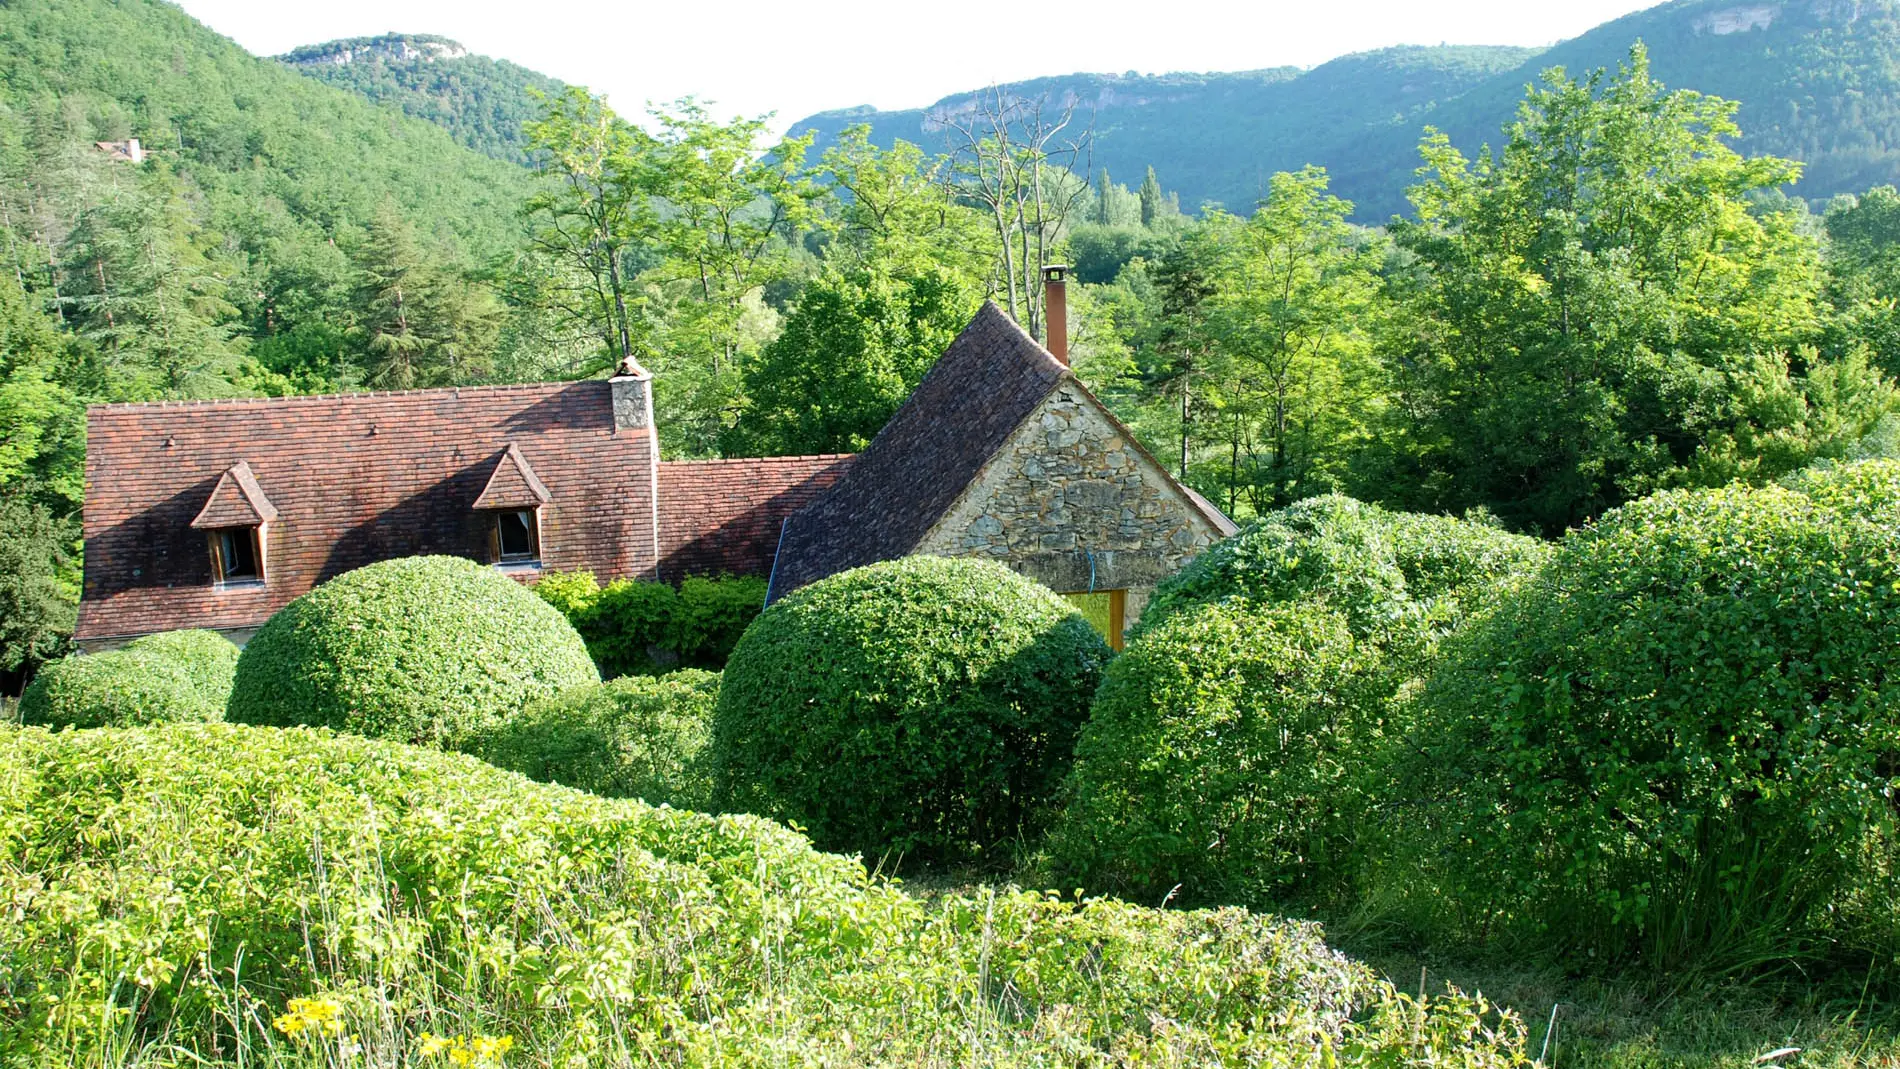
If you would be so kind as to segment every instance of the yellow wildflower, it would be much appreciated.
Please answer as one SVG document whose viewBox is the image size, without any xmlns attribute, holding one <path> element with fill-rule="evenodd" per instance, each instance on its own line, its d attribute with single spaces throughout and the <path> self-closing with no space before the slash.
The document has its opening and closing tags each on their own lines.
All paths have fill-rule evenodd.
<svg viewBox="0 0 1900 1069">
<path fill-rule="evenodd" d="M 287 1012 L 273 1020 L 273 1027 L 288 1036 L 297 1036 L 306 1032 L 333 1036 L 342 1034 L 344 1028 L 339 1003 L 326 999 L 292 998 L 287 1005 Z"/>
</svg>

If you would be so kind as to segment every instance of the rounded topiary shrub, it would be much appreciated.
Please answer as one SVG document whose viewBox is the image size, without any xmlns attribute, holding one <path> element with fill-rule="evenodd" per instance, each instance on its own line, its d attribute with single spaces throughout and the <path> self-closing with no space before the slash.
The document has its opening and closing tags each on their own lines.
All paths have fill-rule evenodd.
<svg viewBox="0 0 1900 1069">
<path fill-rule="evenodd" d="M 1069 764 L 1075 738 L 1111 650 L 1071 605 L 1035 582 L 991 562 L 915 557 L 858 569 L 820 581 L 772 604 L 746 631 L 727 666 L 714 721 L 712 750 L 718 805 L 798 822 L 825 848 L 936 859 L 967 858 L 1037 825 Z"/>
<path fill-rule="evenodd" d="M 1414 766 L 1397 795 L 1431 802 L 1412 869 L 1396 874 L 1429 921 L 1465 934 L 1504 934 L 1615 958 L 1634 955 L 1665 963 L 1691 957 L 1750 963 L 1795 956 L 1850 936 L 1841 929 L 1866 904 L 1883 910 L 1893 891 L 1868 884 L 1893 868 L 1889 783 L 1900 763 L 1900 542 L 1890 527 L 1784 488 L 1665 493 L 1624 507 L 1570 538 L 1546 569 L 1453 641 L 1419 703 Z M 1892 948 L 1894 928 L 1882 921 L 1874 938 Z"/>
<path fill-rule="evenodd" d="M 1159 586 L 1144 612 L 1136 634 L 1158 627 L 1177 611 L 1234 599 L 1261 606 L 1318 600 L 1344 614 L 1355 635 L 1416 666 L 1427 659 L 1433 642 L 1491 599 L 1509 579 L 1535 569 L 1548 555 L 1548 544 L 1479 523 L 1449 517 L 1394 513 L 1337 494 L 1307 500 L 1264 516 L 1237 535 L 1219 543 Z"/>
<path fill-rule="evenodd" d="M 689 669 L 658 677 L 629 677 L 571 691 L 530 705 L 493 730 L 473 740 L 465 749 L 494 765 L 521 773 L 539 782 L 556 783 L 608 797 L 631 797 L 681 808 L 702 809 L 710 802 L 710 783 L 703 756 L 721 678 L 716 673 Z"/>
<path fill-rule="evenodd" d="M 240 653 L 238 647 L 218 633 L 209 630 L 193 629 L 166 632 L 144 636 L 129 643 L 126 649 L 169 660 L 183 670 L 203 694 L 221 710 L 228 702 Z"/>
<path fill-rule="evenodd" d="M 311 724 L 372 736 L 455 748 L 477 732 L 487 731 L 527 703 L 600 681 L 581 639 L 558 610 L 506 576 L 466 559 L 436 556 L 383 561 L 329 580 L 280 610 L 260 629 L 241 654 L 227 714 L 233 721 L 280 726 Z"/>
<path fill-rule="evenodd" d="M 168 721 L 200 721 L 221 719 L 224 711 L 223 695 L 209 694 L 189 668 L 176 660 L 147 651 L 122 650 L 90 655 L 74 655 L 45 665 L 22 696 L 19 707 L 20 720 L 27 725 L 86 728 L 136 725 Z"/>
<path fill-rule="evenodd" d="M 1050 839 L 1050 853 L 1061 878 L 1149 905 L 1175 902 L 1280 906 L 1293 898 L 1315 903 L 1335 897 L 1349 875 L 1360 808 L 1355 777 L 1367 726 L 1362 722 L 1364 681 L 1355 669 L 1353 640 L 1341 614 L 1311 603 L 1263 609 L 1225 603 L 1180 611 L 1132 643 L 1110 666 L 1076 747 L 1075 765 L 1065 788 L 1065 810 Z"/>
</svg>

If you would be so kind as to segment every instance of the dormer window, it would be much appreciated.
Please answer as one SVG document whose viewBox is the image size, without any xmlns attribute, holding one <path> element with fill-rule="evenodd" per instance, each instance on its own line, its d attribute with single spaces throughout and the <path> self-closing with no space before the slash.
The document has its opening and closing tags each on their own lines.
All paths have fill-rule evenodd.
<svg viewBox="0 0 1900 1069">
<path fill-rule="evenodd" d="M 266 549 L 269 526 L 279 514 L 266 496 L 246 462 L 238 461 L 222 473 L 205 505 L 191 524 L 192 528 L 206 532 L 214 588 L 220 589 L 242 589 L 264 586 L 266 579 Z"/>
<path fill-rule="evenodd" d="M 538 524 L 535 509 L 496 512 L 495 540 L 498 562 L 503 563 L 522 563 L 539 559 L 538 538 Z"/>
<path fill-rule="evenodd" d="M 500 567 L 539 567 L 542 554 L 541 509 L 552 500 L 547 490 L 535 474 L 521 450 L 511 443 L 500 455 L 486 485 L 474 504 L 476 511 L 489 515 L 488 554 L 490 562 Z"/>
</svg>

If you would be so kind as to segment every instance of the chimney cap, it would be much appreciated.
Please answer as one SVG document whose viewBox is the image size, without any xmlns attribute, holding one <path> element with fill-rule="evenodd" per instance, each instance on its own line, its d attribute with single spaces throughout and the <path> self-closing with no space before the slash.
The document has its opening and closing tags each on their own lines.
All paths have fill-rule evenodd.
<svg viewBox="0 0 1900 1069">
<path fill-rule="evenodd" d="M 1068 273 L 1071 269 L 1069 265 L 1063 264 L 1047 264 L 1042 269 L 1044 281 L 1060 282 L 1065 281 Z"/>
<path fill-rule="evenodd" d="M 629 377 L 641 379 L 651 379 L 651 373 L 641 365 L 632 354 L 628 354 L 619 361 L 615 368 L 614 377 Z"/>
</svg>

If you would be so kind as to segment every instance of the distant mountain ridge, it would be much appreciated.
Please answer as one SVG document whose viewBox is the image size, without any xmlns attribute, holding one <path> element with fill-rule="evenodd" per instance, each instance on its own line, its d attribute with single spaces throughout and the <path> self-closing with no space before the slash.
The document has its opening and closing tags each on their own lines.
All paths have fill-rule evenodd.
<svg viewBox="0 0 1900 1069">
<path fill-rule="evenodd" d="M 1077 74 L 1016 83 L 1003 88 L 1026 95 L 1097 101 L 1095 161 L 1116 176 L 1133 180 L 1150 164 L 1188 208 L 1210 200 L 1246 212 L 1272 172 L 1314 163 L 1330 168 L 1336 192 L 1356 202 L 1358 220 L 1376 223 L 1407 209 L 1404 194 L 1418 162 L 1417 144 L 1427 125 L 1445 130 L 1468 155 L 1499 141 L 1527 87 L 1552 65 L 1578 73 L 1619 64 L 1639 39 L 1649 46 L 1654 75 L 1670 85 L 1740 100 L 1744 152 L 1790 156 L 1808 165 L 1798 193 L 1814 201 L 1900 180 L 1900 0 L 1675 0 L 1616 20 L 1547 50 L 1471 47 L 1405 47 L 1347 56 L 1303 72 L 1284 68 L 1231 74 L 1145 76 Z M 853 123 L 869 123 L 879 144 L 901 137 L 935 149 L 943 145 L 927 116 L 968 101 L 976 94 L 960 92 L 927 108 L 892 111 L 858 108 L 823 112 L 793 124 L 793 131 L 817 130 L 825 140 Z"/>
<path fill-rule="evenodd" d="M 275 58 L 305 75 L 444 128 L 463 145 L 494 158 L 517 163 L 528 163 L 523 125 L 539 116 L 540 106 L 532 93 L 557 94 L 566 88 L 563 82 L 512 63 L 476 54 L 448 37 L 424 34 L 384 34 L 302 46 Z"/>
</svg>

